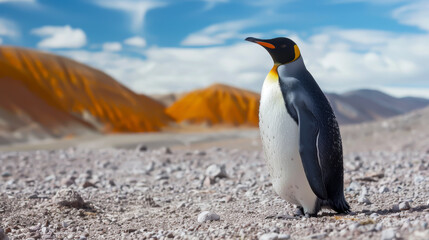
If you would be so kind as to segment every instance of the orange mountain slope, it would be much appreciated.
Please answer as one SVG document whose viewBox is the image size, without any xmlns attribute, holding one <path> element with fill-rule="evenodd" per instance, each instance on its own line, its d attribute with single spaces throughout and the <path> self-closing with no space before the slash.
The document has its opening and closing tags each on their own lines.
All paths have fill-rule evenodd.
<svg viewBox="0 0 429 240">
<path fill-rule="evenodd" d="M 19 110 L 48 125 L 55 125 L 59 122 L 69 121 L 82 122 L 89 122 L 104 132 L 136 132 L 155 131 L 166 125 L 172 119 L 165 112 L 165 107 L 157 101 L 143 95 L 136 94 L 116 81 L 105 73 L 67 58 L 33 50 L 11 47 L 0 47 L 0 80 L 2 84 L 3 91 L 14 91 L 12 87 L 21 89 L 20 94 L 28 99 L 21 103 Z M 2 100 L 3 107 L 10 110 L 12 105 L 17 102 L 11 99 L 8 101 Z M 43 109 L 47 111 L 55 111 L 55 113 L 44 114 L 40 111 L 41 116 L 35 116 L 34 109 Z M 35 100 L 38 96 L 41 100 Z"/>
<path fill-rule="evenodd" d="M 259 94 L 249 91 L 222 84 L 216 84 L 206 88 L 190 92 L 177 101 L 166 110 L 167 113 L 178 122 L 201 123 L 207 123 L 212 125 L 216 124 L 239 125 L 244 125 L 257 126 L 258 122 Z"/>
</svg>

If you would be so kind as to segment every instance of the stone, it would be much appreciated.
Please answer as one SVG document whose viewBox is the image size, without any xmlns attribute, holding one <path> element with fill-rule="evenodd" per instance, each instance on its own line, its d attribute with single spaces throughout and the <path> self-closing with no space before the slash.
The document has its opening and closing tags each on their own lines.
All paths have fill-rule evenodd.
<svg viewBox="0 0 429 240">
<path fill-rule="evenodd" d="M 346 191 L 350 192 L 351 191 L 359 191 L 361 189 L 361 185 L 357 182 L 353 181 L 354 182 L 351 182 L 349 186 L 346 189 Z"/>
<path fill-rule="evenodd" d="M 279 240 L 286 240 L 290 239 L 290 235 L 288 234 L 279 234 L 277 238 Z"/>
<path fill-rule="evenodd" d="M 309 236 L 308 235 L 308 239 L 323 239 L 328 235 L 325 233 L 316 233 L 318 234 L 313 234 Z"/>
<path fill-rule="evenodd" d="M 57 205 L 63 206 L 77 208 L 84 208 L 86 205 L 81 196 L 77 192 L 72 189 L 60 189 L 56 194 L 53 199 L 54 203 L 59 204 Z"/>
<path fill-rule="evenodd" d="M 12 176 L 10 172 L 6 171 L 2 173 L 1 176 L 5 178 L 8 177 Z"/>
<path fill-rule="evenodd" d="M 88 181 L 85 181 L 82 186 L 83 188 L 94 187 L 92 188 L 97 188 L 95 184 Z"/>
<path fill-rule="evenodd" d="M 225 168 L 226 167 L 225 164 L 212 164 L 206 169 L 205 174 L 211 178 L 209 179 L 222 178 L 227 178 L 227 176 Z"/>
<path fill-rule="evenodd" d="M 136 148 L 137 151 L 144 152 L 148 150 L 147 146 L 143 144 L 139 144 Z"/>
<path fill-rule="evenodd" d="M 408 201 L 404 201 L 406 202 L 401 202 L 398 207 L 400 211 L 403 211 L 411 209 L 411 207 Z"/>
<path fill-rule="evenodd" d="M 360 197 L 359 195 L 358 201 L 359 203 L 363 203 L 368 205 L 372 203 L 371 202 L 367 197 L 361 195 Z"/>
<path fill-rule="evenodd" d="M 267 233 L 260 236 L 259 240 L 278 240 L 278 234 L 273 232 L 271 233 Z"/>
<path fill-rule="evenodd" d="M 396 238 L 396 229 L 392 228 L 391 228 L 384 230 L 381 235 L 381 240 L 391 240 Z"/>
<path fill-rule="evenodd" d="M 385 193 L 390 191 L 388 187 L 384 186 L 380 187 L 378 192 L 381 193 Z"/>
<path fill-rule="evenodd" d="M 220 220 L 220 216 L 215 213 L 208 211 L 202 211 L 198 216 L 198 222 L 203 223 L 203 222 L 212 221 L 216 221 Z"/>
</svg>

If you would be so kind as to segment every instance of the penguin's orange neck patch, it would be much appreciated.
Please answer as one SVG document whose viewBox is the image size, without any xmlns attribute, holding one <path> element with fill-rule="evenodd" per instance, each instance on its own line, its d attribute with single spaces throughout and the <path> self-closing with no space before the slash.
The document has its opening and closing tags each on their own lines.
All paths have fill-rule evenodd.
<svg viewBox="0 0 429 240">
<path fill-rule="evenodd" d="M 277 82 L 279 77 L 278 78 L 278 74 L 277 69 L 279 65 L 277 64 L 276 63 L 268 74 L 266 78 L 266 80 L 274 82 Z"/>
</svg>

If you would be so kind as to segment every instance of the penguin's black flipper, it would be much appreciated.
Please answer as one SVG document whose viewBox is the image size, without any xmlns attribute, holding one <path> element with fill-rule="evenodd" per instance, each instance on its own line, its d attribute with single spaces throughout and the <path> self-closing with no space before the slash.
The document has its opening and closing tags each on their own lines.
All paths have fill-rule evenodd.
<svg viewBox="0 0 429 240">
<path fill-rule="evenodd" d="M 322 171 L 320 166 L 318 152 L 317 144 L 317 140 L 319 132 L 319 125 L 317 120 L 309 109 L 305 101 L 305 96 L 296 96 L 292 102 L 292 106 L 293 106 L 296 113 L 299 127 L 299 150 L 305 174 L 311 188 L 317 197 L 323 200 L 328 199 L 328 195 L 323 179 Z"/>
</svg>

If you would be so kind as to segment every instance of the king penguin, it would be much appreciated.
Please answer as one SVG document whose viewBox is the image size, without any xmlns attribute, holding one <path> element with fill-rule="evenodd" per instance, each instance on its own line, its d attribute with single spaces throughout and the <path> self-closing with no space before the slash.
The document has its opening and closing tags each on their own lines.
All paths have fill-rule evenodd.
<svg viewBox="0 0 429 240">
<path fill-rule="evenodd" d="M 345 200 L 343 188 L 343 166 L 342 143 L 339 128 L 333 111 L 327 99 L 310 73 L 306 68 L 298 46 L 289 38 L 260 39 L 249 37 L 245 39 L 260 45 L 266 49 L 274 61 L 274 66 L 268 74 L 263 84 L 261 95 L 259 114 L 259 125 L 263 148 L 273 187 L 275 191 L 280 197 L 297 206 L 301 214 L 308 216 L 316 216 L 322 207 L 330 208 L 339 213 L 350 213 L 350 206 Z"/>
</svg>

